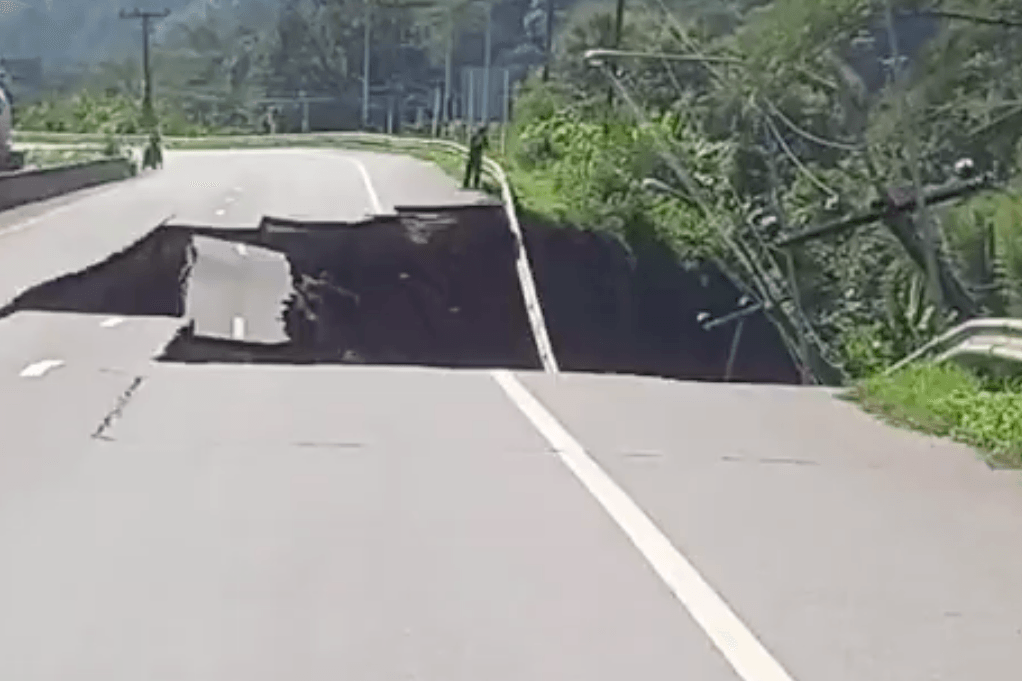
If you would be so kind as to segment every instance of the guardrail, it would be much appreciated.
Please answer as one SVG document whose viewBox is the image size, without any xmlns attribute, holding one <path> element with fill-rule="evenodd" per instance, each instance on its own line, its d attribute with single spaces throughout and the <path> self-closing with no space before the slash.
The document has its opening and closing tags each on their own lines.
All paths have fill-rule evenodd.
<svg viewBox="0 0 1022 681">
<path fill-rule="evenodd" d="M 302 145 L 329 142 L 340 146 L 359 146 L 378 149 L 382 147 L 389 151 L 410 152 L 417 150 L 443 150 L 466 158 L 469 150 L 465 145 L 449 140 L 424 137 L 401 137 L 377 133 L 351 132 L 324 132 L 263 135 L 235 135 L 215 137 L 165 137 L 163 141 L 168 148 L 213 147 L 224 145 L 243 145 L 253 143 L 259 146 L 274 146 L 278 144 Z M 486 174 L 499 185 L 506 216 L 516 244 L 516 269 L 536 349 L 545 373 L 556 373 L 560 370 L 551 344 L 516 209 L 514 195 L 506 174 L 501 166 L 490 158 L 484 158 L 483 168 Z M 15 142 L 33 139 L 37 141 L 99 141 L 108 138 L 103 134 L 25 133 L 14 132 Z M 146 135 L 121 135 L 117 139 L 130 144 L 146 144 Z"/>
<path fill-rule="evenodd" d="M 911 363 L 927 357 L 934 357 L 939 362 L 956 359 L 972 358 L 995 359 L 1004 362 L 1022 364 L 1022 320 L 1006 318 L 987 318 L 970 320 L 948 331 L 927 343 L 895 364 L 886 371 L 885 375 L 893 374 Z"/>
</svg>

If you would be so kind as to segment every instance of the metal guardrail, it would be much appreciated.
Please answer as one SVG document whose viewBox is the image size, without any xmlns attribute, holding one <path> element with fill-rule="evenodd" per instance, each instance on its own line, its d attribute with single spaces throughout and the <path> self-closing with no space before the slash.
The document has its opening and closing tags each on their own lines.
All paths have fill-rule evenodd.
<svg viewBox="0 0 1022 681">
<path fill-rule="evenodd" d="M 1016 363 L 1022 365 L 1022 320 L 1006 318 L 987 318 L 970 320 L 948 331 L 927 343 L 895 364 L 886 371 L 884 375 L 891 375 L 913 362 L 932 356 L 939 362 L 956 359 L 973 358 L 991 358 L 1008 363 Z"/>
<path fill-rule="evenodd" d="M 202 147 L 206 145 L 256 143 L 263 147 L 290 143 L 313 144 L 319 140 L 341 145 L 385 148 L 390 151 L 443 150 L 467 158 L 468 147 L 450 140 L 430 138 L 402 137 L 378 133 L 348 132 L 327 132 L 262 135 L 237 135 L 214 137 L 163 137 L 168 147 Z M 514 195 L 503 167 L 490 158 L 484 158 L 483 169 L 500 187 L 501 196 L 508 222 L 516 243 L 516 269 L 535 345 L 544 371 L 548 373 L 558 373 L 559 367 L 551 344 L 516 209 Z M 14 140 L 52 140 L 101 141 L 108 138 L 102 134 L 33 133 L 19 134 L 16 130 Z M 147 140 L 145 135 L 117 135 L 122 142 L 145 144 Z"/>
</svg>

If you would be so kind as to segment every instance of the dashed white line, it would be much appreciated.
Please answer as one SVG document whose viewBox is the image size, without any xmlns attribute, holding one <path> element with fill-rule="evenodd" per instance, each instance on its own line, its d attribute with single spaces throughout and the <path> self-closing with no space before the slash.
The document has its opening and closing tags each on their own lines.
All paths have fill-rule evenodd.
<svg viewBox="0 0 1022 681">
<path fill-rule="evenodd" d="M 59 367 L 64 364 L 64 360 L 54 359 L 49 359 L 36 362 L 27 366 L 21 371 L 20 376 L 24 378 L 36 378 L 41 377 L 51 370 Z"/>
<path fill-rule="evenodd" d="M 235 249 L 239 256 L 245 257 L 248 253 L 246 244 L 241 243 L 235 244 Z"/>
<path fill-rule="evenodd" d="M 368 171 L 362 162 L 355 158 L 349 156 L 348 158 L 357 168 L 363 179 L 367 193 L 369 197 L 372 209 L 375 215 L 381 215 L 384 211 L 380 199 L 373 186 L 371 178 Z"/>
<path fill-rule="evenodd" d="M 240 340 L 244 339 L 245 331 L 245 320 L 241 317 L 234 317 L 232 324 L 232 338 L 236 340 Z"/>
<path fill-rule="evenodd" d="M 221 208 L 216 210 L 215 213 L 217 216 L 221 216 L 225 214 L 226 210 Z"/>
<path fill-rule="evenodd" d="M 561 460 L 624 532 L 744 681 L 793 681 L 788 673 L 690 563 L 642 510 L 600 467 L 585 450 L 509 371 L 499 370 L 491 373 L 509 398 L 549 443 Z"/>
<path fill-rule="evenodd" d="M 126 320 L 122 317 L 110 317 L 102 322 L 100 326 L 104 328 L 113 328 L 122 324 Z"/>
</svg>

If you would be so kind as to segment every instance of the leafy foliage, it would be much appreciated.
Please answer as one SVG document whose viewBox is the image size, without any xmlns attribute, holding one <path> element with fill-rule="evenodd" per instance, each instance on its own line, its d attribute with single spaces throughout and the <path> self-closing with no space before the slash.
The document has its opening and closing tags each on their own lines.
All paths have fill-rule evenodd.
<svg viewBox="0 0 1022 681">
<path fill-rule="evenodd" d="M 870 411 L 901 425 L 906 425 L 935 435 L 948 436 L 987 452 L 994 463 L 1022 468 L 1022 384 L 1016 379 L 997 379 L 983 378 L 954 365 L 924 364 L 910 367 L 893 376 L 876 377 L 856 386 L 850 395 Z"/>
<path fill-rule="evenodd" d="M 615 70 L 584 65 L 584 50 L 614 44 L 612 5 L 590 5 L 573 12 L 561 30 L 552 84 L 558 100 L 522 101 L 516 123 L 514 160 L 554 214 L 618 233 L 626 223 L 651 238 L 666 239 L 682 254 L 710 254 L 759 297 L 777 301 L 772 317 L 803 362 L 821 376 L 841 374 L 848 378 L 873 374 L 926 341 L 964 313 L 1018 314 L 1022 275 L 1018 268 L 1022 212 L 1015 196 L 998 189 L 929 210 L 929 218 L 937 234 L 938 270 L 950 309 L 940 309 L 931 297 L 923 267 L 923 215 L 884 220 L 838 236 L 810 242 L 785 255 L 769 244 L 781 237 L 864 210 L 889 193 L 911 194 L 915 177 L 930 185 L 954 181 L 953 165 L 964 156 L 1002 181 L 1012 181 L 1020 172 L 1022 64 L 1018 41 L 1002 27 L 933 17 L 930 2 L 894 0 L 892 20 L 897 40 L 891 41 L 882 2 L 842 0 L 713 3 L 696 0 L 657 1 L 627 10 L 621 48 L 649 53 L 682 53 L 694 60 L 620 59 Z M 1008 2 L 984 0 L 941 8 L 991 15 L 1015 12 Z M 646 177 L 667 183 L 683 196 L 661 205 L 641 188 Z M 607 108 L 607 87 L 616 77 L 630 98 Z M 908 66 L 896 81 L 892 66 L 895 47 Z M 622 132 L 631 120 L 634 138 Z"/>
</svg>

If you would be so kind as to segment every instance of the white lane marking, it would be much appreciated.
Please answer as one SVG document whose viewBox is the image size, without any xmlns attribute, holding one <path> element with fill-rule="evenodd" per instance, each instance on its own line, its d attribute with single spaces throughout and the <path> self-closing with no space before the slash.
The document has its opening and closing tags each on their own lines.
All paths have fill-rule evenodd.
<svg viewBox="0 0 1022 681">
<path fill-rule="evenodd" d="M 229 196 L 225 199 L 228 204 L 232 203 L 236 200 L 235 197 L 233 197 Z"/>
<path fill-rule="evenodd" d="M 510 399 L 551 445 L 560 459 L 586 488 L 624 532 L 744 681 L 793 681 L 788 673 L 705 580 L 683 554 L 677 550 L 653 522 L 601 468 L 530 392 L 507 370 L 498 370 L 491 373 Z"/>
<path fill-rule="evenodd" d="M 243 340 L 245 333 L 245 320 L 241 317 L 234 317 L 232 325 L 232 338 L 236 340 Z"/>
<path fill-rule="evenodd" d="M 113 328 L 122 324 L 126 320 L 122 317 L 110 317 L 102 322 L 100 326 L 104 328 Z"/>
<path fill-rule="evenodd" d="M 242 243 L 238 243 L 235 245 L 235 249 L 239 256 L 245 257 L 247 254 L 247 246 Z"/>
<path fill-rule="evenodd" d="M 0 236 L 6 236 L 23 230 L 42 220 L 67 212 L 76 207 L 75 202 L 55 207 L 39 215 L 27 219 L 19 223 L 17 223 L 6 228 L 0 228 Z"/>
<path fill-rule="evenodd" d="M 51 370 L 63 365 L 65 361 L 57 359 L 47 359 L 30 364 L 21 371 L 20 376 L 26 378 L 36 378 L 41 377 Z"/>
<path fill-rule="evenodd" d="M 218 209 L 214 212 L 217 216 L 221 216 L 225 214 L 225 209 Z"/>
<path fill-rule="evenodd" d="M 383 208 L 378 195 L 375 190 L 371 178 L 367 169 L 362 162 L 355 158 L 349 156 L 348 159 L 354 164 L 361 174 L 371 205 L 374 215 L 379 215 L 383 213 Z"/>
</svg>

